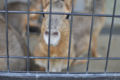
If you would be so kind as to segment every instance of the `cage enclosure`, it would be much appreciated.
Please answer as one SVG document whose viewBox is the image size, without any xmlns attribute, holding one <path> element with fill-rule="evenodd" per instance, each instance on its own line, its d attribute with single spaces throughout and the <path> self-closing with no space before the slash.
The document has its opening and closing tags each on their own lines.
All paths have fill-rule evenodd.
<svg viewBox="0 0 120 80">
<path fill-rule="evenodd" d="M 120 0 L 20 0 L 0 0 L 0 80 L 28 80 L 26 79 L 32 80 L 36 79 L 45 80 L 59 80 L 63 79 L 76 80 L 102 80 L 111 79 L 120 80 L 120 56 L 119 52 L 120 42 L 120 18 Z"/>
</svg>

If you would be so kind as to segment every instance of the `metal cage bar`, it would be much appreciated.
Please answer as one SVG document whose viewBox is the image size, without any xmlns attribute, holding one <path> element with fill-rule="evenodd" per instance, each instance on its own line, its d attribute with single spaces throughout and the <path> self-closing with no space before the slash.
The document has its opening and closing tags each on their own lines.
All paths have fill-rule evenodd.
<svg viewBox="0 0 120 80">
<path fill-rule="evenodd" d="M 93 3 L 92 8 L 93 6 L 92 13 L 92 19 L 91 23 L 90 36 L 89 44 L 88 53 L 88 58 L 86 70 L 86 73 L 88 73 L 89 67 L 90 58 L 89 60 L 90 56 L 91 47 L 92 37 L 93 33 L 94 21 L 95 16 L 93 15 L 95 11 L 96 3 L 95 5 L 95 0 L 93 0 Z"/>
<path fill-rule="evenodd" d="M 50 9 L 49 18 L 49 31 L 50 35 L 49 33 L 48 44 L 48 62 L 47 71 L 49 74 L 50 62 L 50 44 L 51 34 L 50 36 L 51 32 L 51 22 L 52 18 L 51 20 L 52 14 L 51 15 L 52 11 L 52 0 L 50 0 L 50 6 L 49 11 Z"/>
<path fill-rule="evenodd" d="M 27 56 L 9 56 L 10 59 L 27 59 Z M 70 59 L 75 60 L 87 60 L 89 58 L 85 57 L 70 57 Z M 89 60 L 106 60 L 106 57 L 97 57 L 99 58 L 90 57 Z M 35 57 L 31 56 L 28 58 L 33 59 L 48 59 L 48 57 Z M 50 59 L 68 59 L 68 57 L 50 57 Z M 120 58 L 118 57 L 109 57 L 108 60 L 120 60 Z M 0 58 L 7 58 L 7 56 L 0 56 Z"/>
<path fill-rule="evenodd" d="M 7 68 L 8 72 L 10 72 L 10 68 L 9 59 L 9 48 L 8 35 L 8 8 L 7 4 L 8 0 L 5 0 L 4 4 L 5 2 L 5 9 L 7 12 L 5 14 L 6 26 L 6 50 L 7 54 L 6 52 L 7 60 Z"/>
<path fill-rule="evenodd" d="M 105 70 L 106 73 L 107 69 L 107 68 L 109 60 L 108 60 L 110 52 L 110 48 L 111 44 L 112 35 L 114 24 L 114 17 L 116 9 L 116 6 L 117 0 L 114 0 L 113 13 L 111 25 L 109 38 L 108 47 L 106 59 Z"/>
<path fill-rule="evenodd" d="M 29 14 L 30 8 L 30 0 L 27 0 L 27 4 L 28 2 L 27 7 L 27 62 L 26 66 L 27 72 L 29 72 L 30 66 L 30 62 L 29 55 L 30 57 L 29 46 L 29 42 L 30 44 L 29 37 L 30 33 L 29 32 L 29 27 L 30 27 L 29 23 L 30 17 L 29 19 L 30 13 Z"/>
<path fill-rule="evenodd" d="M 93 15 L 99 17 L 112 17 L 113 15 L 109 14 L 99 14 L 98 12 L 98 14 L 84 13 L 79 13 L 73 12 L 72 14 L 70 13 L 56 12 L 51 12 L 51 14 L 56 15 L 68 15 L 81 16 L 92 16 Z M 27 14 L 27 11 L 12 11 L 0 10 L 0 13 L 7 13 L 5 12 L 10 13 L 23 14 Z M 45 12 L 33 11 L 29 11 L 30 14 L 49 14 L 49 12 Z M 115 18 L 119 18 L 120 16 L 120 15 L 114 15 L 114 16 Z"/>
<path fill-rule="evenodd" d="M 72 1 L 72 12 L 70 13 L 56 12 L 52 12 L 52 0 L 50 0 L 50 10 L 49 12 L 31 11 L 30 10 L 30 0 L 27 0 L 28 5 L 27 6 L 27 11 L 8 11 L 8 7 L 7 4 L 8 0 L 5 0 L 5 10 L 0 10 L 0 13 L 4 13 L 5 14 L 6 26 L 6 52 L 7 50 L 6 56 L 0 56 L 0 60 L 1 58 L 5 58 L 7 61 L 7 71 L 0 71 L 0 79 L 1 77 L 5 78 L 9 77 L 9 78 L 13 77 L 14 78 L 20 78 L 21 80 L 22 76 L 24 78 L 28 78 L 29 80 L 29 77 L 38 79 L 41 78 L 45 80 L 49 79 L 49 78 L 53 79 L 57 79 L 59 80 L 59 78 L 64 79 L 73 79 L 75 80 L 80 79 L 85 80 L 87 79 L 92 80 L 101 79 L 105 80 L 110 78 L 113 79 L 120 79 L 120 73 L 113 73 L 115 72 L 108 73 L 107 70 L 109 60 L 120 60 L 120 57 L 109 57 L 111 42 L 113 29 L 114 27 L 114 18 L 120 18 L 120 15 L 115 15 L 116 10 L 116 6 L 117 0 L 114 0 L 113 13 L 112 15 L 108 14 L 98 14 L 94 13 L 95 8 L 96 6 L 95 1 L 97 0 L 93 0 L 93 10 L 91 14 L 89 13 L 77 13 L 73 12 L 74 8 L 73 9 L 74 3 L 73 5 L 73 0 Z M 69 57 L 50 57 L 50 35 L 49 33 L 48 48 L 48 57 L 38 57 L 30 56 L 29 47 L 29 43 L 30 43 L 29 39 L 30 31 L 29 33 L 29 28 L 30 14 L 48 14 L 49 16 L 49 31 L 51 34 L 51 19 L 52 15 L 69 15 L 71 16 L 70 25 L 69 43 L 68 56 Z M 9 50 L 8 33 L 8 15 L 9 13 L 22 14 L 26 14 L 27 16 L 27 56 L 9 56 Z M 70 53 L 72 38 L 72 32 L 73 16 L 90 16 L 92 17 L 91 21 L 90 38 L 89 42 L 88 57 L 71 57 L 70 55 L 71 51 Z M 112 17 L 111 27 L 110 29 L 109 40 L 108 44 L 107 55 L 106 57 L 102 57 L 96 58 L 90 57 L 91 46 L 93 30 L 94 26 L 94 18 L 97 17 Z M 67 71 L 65 73 L 61 72 L 57 73 L 52 73 L 49 71 L 50 65 L 50 60 L 52 59 L 63 59 L 68 60 L 67 67 Z M 42 72 L 37 71 L 39 72 L 30 71 L 30 59 L 47 59 L 48 61 L 47 66 L 47 71 L 42 73 Z M 86 72 L 82 72 L 74 73 L 69 72 L 69 70 L 70 60 L 88 60 L 86 70 Z M 9 59 L 26 59 L 27 61 L 26 71 L 10 71 L 10 66 Z M 90 60 L 106 60 L 106 62 L 104 72 L 100 73 L 94 72 L 88 72 L 89 70 L 89 64 Z M 28 73 L 30 74 L 25 74 Z M 46 74 L 47 73 L 49 74 Z"/>
<path fill-rule="evenodd" d="M 31 74 L 21 73 L 4 73 L 0 74 L 1 77 L 2 75 L 3 77 L 2 78 L 0 77 L 1 79 L 2 80 L 9 80 L 7 79 L 12 80 L 14 79 L 12 78 L 19 80 L 26 80 L 27 79 L 32 80 L 36 79 L 36 80 L 40 79 L 41 80 L 62 80 L 60 79 L 67 80 L 65 79 L 72 80 L 79 80 L 77 79 L 82 80 L 119 80 L 120 78 L 120 74 L 118 73 L 114 73 L 110 74 L 112 73 L 104 74 L 85 74 L 87 75 L 83 74 L 38 74 L 40 73 L 36 74 L 30 73 Z"/>
<path fill-rule="evenodd" d="M 72 29 L 73 19 L 73 15 L 71 15 L 70 26 L 69 41 L 69 45 L 68 52 L 68 58 L 67 69 L 67 73 L 69 73 L 70 60 L 71 49 L 71 45 L 72 39 L 71 40 L 72 36 Z M 71 13 L 73 13 L 74 10 L 73 6 L 74 8 L 74 1 L 72 0 L 72 9 Z"/>
</svg>

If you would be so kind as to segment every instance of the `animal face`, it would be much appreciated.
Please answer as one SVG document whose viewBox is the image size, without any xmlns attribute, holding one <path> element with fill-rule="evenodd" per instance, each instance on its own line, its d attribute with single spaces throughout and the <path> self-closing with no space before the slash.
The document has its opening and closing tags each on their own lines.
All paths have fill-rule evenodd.
<svg viewBox="0 0 120 80">
<path fill-rule="evenodd" d="M 45 28 L 43 34 L 44 32 L 43 36 L 44 34 L 44 39 L 46 43 L 47 44 L 48 44 L 49 36 L 50 34 L 51 39 L 50 37 L 51 41 L 50 39 L 50 45 L 54 46 L 58 45 L 62 35 L 61 33 L 65 31 L 69 31 L 64 29 L 67 28 L 69 29 L 70 28 L 66 25 L 69 25 L 69 23 L 67 19 L 65 19 L 65 16 L 59 15 L 52 15 L 51 20 L 51 26 L 50 26 L 49 25 L 49 20 L 50 20 L 48 15 L 46 15 L 46 17 L 43 22 L 43 26 L 41 26 Z M 51 27 L 51 30 L 50 28 L 48 27 Z"/>
<path fill-rule="evenodd" d="M 48 45 L 49 37 L 50 34 L 50 45 L 55 46 L 57 46 L 58 45 L 62 35 L 63 30 L 64 31 L 70 31 L 68 30 L 69 28 L 69 21 L 67 17 L 67 15 L 51 15 L 51 19 L 50 16 L 47 14 L 45 14 L 44 17 L 44 19 L 42 23 L 42 27 L 43 33 L 42 31 L 44 39 L 44 40 L 47 45 Z M 53 0 L 52 5 L 52 12 L 70 12 L 70 9 L 67 8 L 69 8 L 66 2 L 67 1 L 61 0 Z M 43 5 L 44 11 L 44 12 L 48 12 L 50 11 L 50 7 L 49 0 L 45 0 L 47 1 L 45 3 L 44 0 L 42 1 L 44 6 Z M 70 0 L 67 2 L 72 1 Z"/>
<path fill-rule="evenodd" d="M 35 55 L 35 56 L 48 57 L 48 48 L 49 34 L 50 36 L 50 57 L 68 57 L 69 38 L 70 29 L 70 25 L 69 20 L 67 15 L 57 15 L 51 14 L 51 16 L 48 14 L 44 14 L 44 17 L 42 23 L 41 29 L 40 42 L 36 48 L 35 53 L 34 51 Z M 70 4 L 72 0 L 52 0 L 52 12 L 71 12 L 71 4 Z M 67 61 L 69 60 L 55 59 L 50 59 L 50 64 L 49 71 L 52 72 L 60 72 L 64 69 L 67 68 Z M 40 66 L 45 68 L 45 70 L 47 70 L 47 66 L 48 60 L 43 60 L 35 59 L 35 63 L 39 65 Z M 50 10 L 49 11 L 50 7 L 50 3 L 49 0 L 42 0 L 43 10 L 45 12 L 49 12 Z M 72 54 L 71 55 L 72 57 L 74 56 L 73 49 L 72 45 L 71 48 L 72 46 L 71 51 Z M 70 63 L 71 65 L 71 60 Z"/>
</svg>

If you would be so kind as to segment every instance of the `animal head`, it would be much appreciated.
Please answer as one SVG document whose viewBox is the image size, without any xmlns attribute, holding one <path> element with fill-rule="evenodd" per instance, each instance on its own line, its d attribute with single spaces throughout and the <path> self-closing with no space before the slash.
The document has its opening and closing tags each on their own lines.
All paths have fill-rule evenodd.
<svg viewBox="0 0 120 80">
<path fill-rule="evenodd" d="M 42 27 L 41 32 L 43 36 L 45 42 L 48 46 L 49 34 L 51 38 L 50 39 L 50 45 L 55 46 L 57 46 L 59 44 L 60 40 L 63 35 L 67 35 L 66 34 L 65 32 L 69 32 L 69 26 L 70 28 L 69 22 L 68 15 L 55 15 L 55 14 L 53 15 L 52 13 L 51 17 L 51 19 L 49 15 L 50 14 L 45 14 L 44 17 L 42 24 Z M 51 3 L 52 9 L 51 11 L 54 12 L 65 12 L 63 13 L 67 12 L 71 12 L 72 4 L 72 0 L 52 0 L 52 5 Z M 50 12 L 50 0 L 42 0 L 43 11 L 46 12 Z M 68 34 L 67 36 L 69 36 Z"/>
<path fill-rule="evenodd" d="M 31 33 L 40 33 L 40 30 L 42 22 L 42 15 L 38 14 L 29 14 L 29 30 Z M 28 17 L 26 15 L 25 17 L 24 27 L 23 31 L 24 29 L 23 33 L 24 31 L 23 35 L 25 38 L 25 34 L 27 30 L 27 25 L 28 27 L 27 23 L 28 25 Z M 30 11 L 32 12 L 39 11 L 41 10 L 37 9 L 31 8 Z"/>
<path fill-rule="evenodd" d="M 35 56 L 47 57 L 48 55 L 48 46 L 49 34 L 50 36 L 50 57 L 67 57 L 68 55 L 69 38 L 70 26 L 69 20 L 67 15 L 56 15 L 52 14 L 50 19 L 50 15 L 48 14 L 44 14 L 44 17 L 42 23 L 41 30 L 41 34 L 40 43 L 38 47 L 37 45 L 35 52 Z M 66 13 L 67 12 L 71 12 L 72 0 L 52 0 L 52 12 L 62 12 Z M 67 68 L 67 64 L 68 60 L 58 59 L 50 59 L 50 64 L 49 71 L 52 72 L 61 72 L 62 70 Z M 50 0 L 42 0 L 43 11 L 45 12 L 49 12 L 50 6 Z M 47 66 L 48 60 L 43 60 L 35 59 L 35 63 L 46 69 L 44 70 L 47 70 Z M 72 49 L 74 48 L 72 46 L 71 49 L 72 47 L 71 51 L 72 55 L 71 53 L 72 58 L 74 54 Z M 72 61 L 71 59 L 70 63 L 71 65 L 71 61 Z"/>
<path fill-rule="evenodd" d="M 30 32 L 40 33 L 40 29 L 42 21 L 42 16 L 39 14 L 31 14 L 33 13 L 29 14 L 29 20 Z M 31 12 L 42 11 L 41 2 L 41 0 L 31 0 L 30 6 L 30 10 L 29 11 Z M 25 18 L 24 29 L 23 33 L 24 31 L 23 36 L 25 36 L 25 32 L 28 30 L 26 30 L 28 22 L 28 18 L 26 15 Z"/>
</svg>

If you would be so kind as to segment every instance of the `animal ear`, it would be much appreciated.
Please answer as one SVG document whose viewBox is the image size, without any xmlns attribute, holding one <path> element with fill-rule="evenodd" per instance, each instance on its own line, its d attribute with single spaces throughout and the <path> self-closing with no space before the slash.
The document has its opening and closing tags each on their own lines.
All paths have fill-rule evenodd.
<svg viewBox="0 0 120 80">
<path fill-rule="evenodd" d="M 47 10 L 46 9 L 49 5 L 50 0 L 41 0 L 43 11 Z"/>
<path fill-rule="evenodd" d="M 72 2 L 73 4 L 77 1 L 75 0 L 64 0 L 65 4 L 65 9 L 66 7 L 67 12 L 71 12 L 72 10 Z"/>
</svg>

